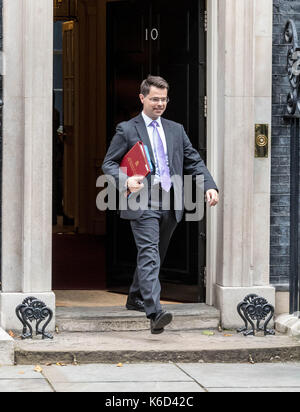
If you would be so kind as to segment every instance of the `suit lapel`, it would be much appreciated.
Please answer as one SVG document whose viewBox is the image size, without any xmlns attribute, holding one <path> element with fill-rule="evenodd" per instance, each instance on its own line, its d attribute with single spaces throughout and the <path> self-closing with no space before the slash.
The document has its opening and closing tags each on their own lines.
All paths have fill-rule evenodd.
<svg viewBox="0 0 300 412">
<path fill-rule="evenodd" d="M 139 115 L 135 120 L 136 124 L 136 128 L 138 133 L 138 136 L 148 148 L 153 167 L 155 167 L 155 160 L 154 155 L 152 149 L 152 147 L 143 117 L 141 116 L 143 115 Z"/>
</svg>

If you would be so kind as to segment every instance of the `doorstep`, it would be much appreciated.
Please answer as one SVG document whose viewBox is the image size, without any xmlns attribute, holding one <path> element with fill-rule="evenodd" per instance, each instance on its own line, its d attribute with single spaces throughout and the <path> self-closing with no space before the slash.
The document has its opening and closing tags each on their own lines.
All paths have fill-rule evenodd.
<svg viewBox="0 0 300 412">
<path fill-rule="evenodd" d="M 145 331 L 149 330 L 149 322 L 144 313 L 128 310 L 123 306 L 115 307 L 56 307 L 56 324 L 59 332 L 98 332 Z M 173 322 L 170 324 L 169 329 L 175 331 L 210 329 L 218 328 L 220 321 L 220 310 L 202 303 L 195 303 L 193 304 L 172 304 L 162 305 L 163 309 L 172 312 L 174 316 Z"/>
<path fill-rule="evenodd" d="M 161 335 L 151 335 L 150 331 L 112 332 L 71 332 L 55 333 L 53 340 L 41 340 L 40 337 L 23 341 L 19 338 L 15 338 L 15 364 L 60 364 L 73 364 L 106 363 L 115 364 L 147 362 L 152 363 L 171 362 L 192 363 L 196 362 L 219 363 L 246 363 L 300 361 L 300 340 L 278 333 L 274 336 L 265 336 L 246 337 L 233 331 L 208 330 L 202 331 L 173 331 L 167 328 Z"/>
<path fill-rule="evenodd" d="M 174 316 L 173 322 L 167 326 L 161 335 L 151 335 L 150 330 L 150 323 L 143 313 L 127 310 L 123 307 L 58 307 L 56 314 L 57 327 L 53 340 L 42 340 L 40 336 L 27 340 L 21 340 L 19 336 L 15 338 L 15 363 L 20 364 L 52 364 L 57 362 L 66 364 L 89 363 L 162 362 L 255 362 L 300 361 L 300 339 L 279 333 L 274 336 L 264 336 L 261 331 L 256 337 L 251 336 L 247 337 L 234 331 L 221 330 L 219 325 L 220 321 L 220 312 L 215 308 L 199 303 L 197 304 L 163 305 L 163 308 L 172 312 Z"/>
</svg>

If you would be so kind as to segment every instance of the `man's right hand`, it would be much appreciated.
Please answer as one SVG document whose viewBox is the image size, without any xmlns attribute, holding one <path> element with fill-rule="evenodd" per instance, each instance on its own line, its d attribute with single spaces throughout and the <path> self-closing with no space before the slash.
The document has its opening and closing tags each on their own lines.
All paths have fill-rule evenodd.
<svg viewBox="0 0 300 412">
<path fill-rule="evenodd" d="M 141 182 L 144 180 L 144 176 L 138 175 L 134 176 L 133 176 L 127 179 L 127 186 L 131 193 L 136 193 L 143 189 L 144 188 L 144 184 Z"/>
</svg>

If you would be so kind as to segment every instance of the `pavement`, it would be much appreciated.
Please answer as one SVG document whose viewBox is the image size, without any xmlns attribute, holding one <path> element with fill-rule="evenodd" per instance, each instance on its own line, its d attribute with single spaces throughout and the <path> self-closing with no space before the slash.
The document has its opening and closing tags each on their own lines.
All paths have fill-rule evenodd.
<svg viewBox="0 0 300 412">
<path fill-rule="evenodd" d="M 167 326 L 164 333 L 160 335 L 150 335 L 149 323 L 141 313 L 130 313 L 123 308 L 59 308 L 56 319 L 57 327 L 52 340 L 42 340 L 40 336 L 34 336 L 33 339 L 23 340 L 18 336 L 20 332 L 12 333 L 14 349 L 13 358 L 16 366 L 0 366 L 0 392 L 101 392 L 106 393 L 131 392 L 133 397 L 136 392 L 187 392 L 191 394 L 198 392 L 261 392 L 300 392 L 300 338 L 292 337 L 280 332 L 265 337 L 261 331 L 255 336 L 245 336 L 233 330 L 222 330 L 219 325 L 219 314 L 204 306 L 183 306 L 172 308 L 180 312 L 176 315 L 177 321 Z M 106 397 L 108 402 L 115 402 L 116 398 Z"/>
<path fill-rule="evenodd" d="M 62 363 L 48 366 L 30 365 L 4 366 L 0 367 L 0 392 L 104 392 L 98 400 L 106 406 L 120 406 L 125 396 L 127 406 L 134 410 L 138 406 L 161 406 L 156 403 L 164 402 L 169 403 L 168 393 L 182 393 L 182 398 L 177 398 L 180 402 L 193 404 L 194 408 L 199 400 L 196 393 L 211 392 L 300 392 L 300 363 L 293 362 L 283 363 L 236 364 L 204 363 L 170 363 L 109 364 L 66 365 Z M 164 393 L 163 397 L 157 398 L 155 393 Z M 144 394 L 139 396 L 139 391 L 148 393 L 147 398 Z M 125 395 L 117 396 L 121 392 L 131 393 Z"/>
<path fill-rule="evenodd" d="M 147 406 L 156 393 L 170 394 L 189 393 L 182 398 L 185 403 L 192 396 L 191 402 L 199 406 L 198 392 L 300 392 L 300 339 L 279 333 L 267 336 L 260 332 L 255 336 L 245 336 L 234 331 L 218 329 L 194 330 L 175 330 L 166 328 L 162 335 L 151 335 L 150 330 L 130 331 L 84 332 L 55 332 L 53 340 L 42 340 L 40 336 L 24 341 L 18 336 L 14 336 L 16 366 L 0 366 L 0 392 L 101 392 L 101 402 L 114 406 L 124 398 L 124 394 L 118 399 L 118 393 L 132 393 L 127 396 L 127 402 L 140 401 L 140 406 Z M 156 400 L 169 402 L 170 398 L 166 397 Z M 139 398 L 138 392 L 146 392 Z"/>
</svg>

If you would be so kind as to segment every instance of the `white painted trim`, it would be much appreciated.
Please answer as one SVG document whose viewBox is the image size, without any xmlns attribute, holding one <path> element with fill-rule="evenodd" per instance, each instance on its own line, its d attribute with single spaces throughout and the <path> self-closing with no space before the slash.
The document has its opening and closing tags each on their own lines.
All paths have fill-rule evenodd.
<svg viewBox="0 0 300 412">
<path fill-rule="evenodd" d="M 218 95 L 217 91 L 218 85 L 218 0 L 207 0 L 207 14 L 208 20 L 207 43 L 207 103 L 208 107 L 207 126 L 207 166 L 215 180 L 218 175 L 218 156 L 217 152 L 218 130 Z M 216 278 L 217 244 L 217 209 L 213 210 L 209 209 L 207 215 L 207 227 L 206 260 L 207 264 L 206 269 L 206 303 L 212 306 L 215 302 L 215 296 L 214 292 L 215 288 Z"/>
</svg>

